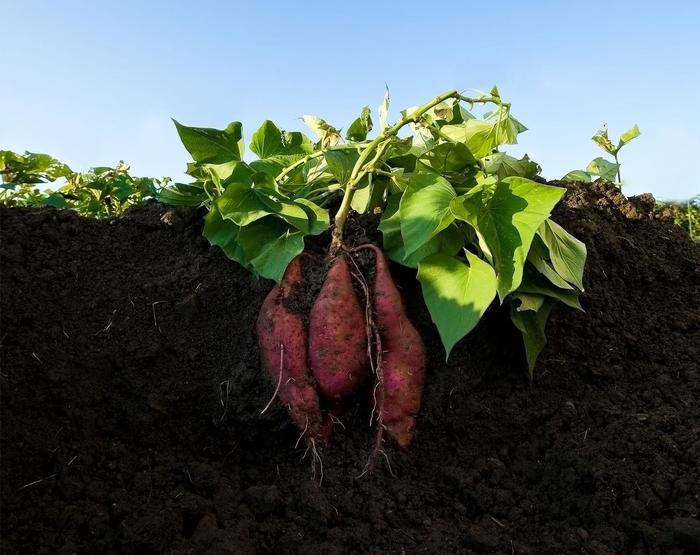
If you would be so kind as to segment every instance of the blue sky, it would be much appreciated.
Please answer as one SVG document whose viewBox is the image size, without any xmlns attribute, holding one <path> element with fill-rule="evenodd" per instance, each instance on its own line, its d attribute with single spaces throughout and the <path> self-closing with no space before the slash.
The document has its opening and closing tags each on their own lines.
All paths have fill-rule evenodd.
<svg viewBox="0 0 700 555">
<path fill-rule="evenodd" d="M 310 112 L 346 128 L 363 105 L 378 106 L 386 83 L 392 94 L 392 114 L 451 88 L 488 90 L 494 83 L 513 104 L 513 113 L 530 129 L 510 152 L 528 154 L 542 165 L 545 177 L 556 178 L 602 154 L 589 138 L 605 122 L 614 138 L 636 122 L 644 134 L 620 153 L 626 194 L 650 191 L 660 198 L 685 198 L 700 192 L 695 156 L 700 156 L 700 40 L 700 2 L 610 2 L 381 2 L 206 2 L 49 2 L 0 0 L 3 17 L 3 83 L 0 90 L 0 148 L 48 152 L 79 169 L 127 160 L 135 174 L 181 178 L 188 156 L 181 146 L 170 117 L 190 125 L 223 127 L 231 120 L 242 120 L 247 138 L 267 118 L 288 129 L 304 129 L 299 117 Z"/>
</svg>

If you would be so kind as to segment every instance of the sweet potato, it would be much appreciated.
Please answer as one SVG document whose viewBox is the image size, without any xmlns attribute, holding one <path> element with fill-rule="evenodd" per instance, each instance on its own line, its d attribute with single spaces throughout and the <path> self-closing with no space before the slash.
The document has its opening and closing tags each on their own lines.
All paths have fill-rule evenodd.
<svg viewBox="0 0 700 555">
<path fill-rule="evenodd" d="M 311 440 L 324 440 L 329 437 L 332 424 L 324 416 L 320 407 L 319 397 L 307 363 L 307 336 L 304 322 L 300 315 L 292 312 L 285 306 L 285 301 L 290 298 L 301 279 L 301 260 L 298 256 L 289 264 L 280 286 L 275 286 L 264 301 L 256 325 L 256 329 L 260 350 L 262 364 L 276 388 L 276 394 L 286 407 L 296 427 Z"/>
<path fill-rule="evenodd" d="M 336 258 L 327 274 L 325 281 L 311 309 L 309 324 L 309 364 L 323 397 L 330 400 L 340 400 L 354 393 L 365 379 L 368 373 L 367 338 L 365 315 L 354 290 L 349 267 L 345 257 L 341 255 Z"/>
<path fill-rule="evenodd" d="M 425 378 L 426 354 L 422 338 L 408 318 L 399 292 L 392 278 L 388 264 L 381 250 L 373 245 L 365 245 L 375 253 L 376 267 L 373 296 L 373 308 L 381 342 L 381 362 L 378 373 L 380 391 L 377 400 L 378 425 L 383 426 L 390 438 L 401 448 L 407 448 L 413 440 L 417 415 L 420 409 Z"/>
</svg>

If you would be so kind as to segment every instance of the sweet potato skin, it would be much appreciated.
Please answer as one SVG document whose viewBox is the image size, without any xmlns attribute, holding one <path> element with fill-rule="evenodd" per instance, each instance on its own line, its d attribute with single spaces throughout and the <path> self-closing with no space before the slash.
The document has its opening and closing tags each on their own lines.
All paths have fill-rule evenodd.
<svg viewBox="0 0 700 555">
<path fill-rule="evenodd" d="M 334 260 L 311 310 L 309 322 L 309 364 L 323 398 L 330 400 L 339 400 L 347 397 L 354 393 L 367 377 L 368 371 L 367 338 L 365 315 L 353 287 L 350 270 L 346 258 L 341 255 Z"/>
<path fill-rule="evenodd" d="M 285 303 L 301 280 L 301 260 L 298 256 L 289 265 L 280 286 L 274 286 L 264 301 L 256 323 L 256 330 L 260 351 L 262 365 L 277 389 L 277 396 L 287 409 L 294 424 L 301 431 L 306 433 L 310 439 L 327 440 L 330 434 L 331 425 L 321 411 L 319 397 L 307 363 L 307 333 L 303 320 L 299 314 L 292 313 L 285 307 Z"/>
<path fill-rule="evenodd" d="M 401 448 L 406 448 L 413 442 L 417 415 L 420 409 L 425 380 L 426 358 L 425 346 L 419 333 L 410 321 L 406 313 L 401 296 L 392 278 L 388 264 L 382 251 L 374 245 L 369 245 L 376 257 L 376 268 L 373 299 L 376 325 L 378 326 L 382 344 L 381 376 L 383 388 L 383 398 L 378 408 L 380 424 L 384 426 L 388 436 Z"/>
</svg>

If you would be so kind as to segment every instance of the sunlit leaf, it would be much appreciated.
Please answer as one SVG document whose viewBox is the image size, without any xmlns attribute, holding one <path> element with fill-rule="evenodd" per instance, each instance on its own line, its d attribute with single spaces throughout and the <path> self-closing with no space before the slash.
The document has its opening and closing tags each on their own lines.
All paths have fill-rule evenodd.
<svg viewBox="0 0 700 555">
<path fill-rule="evenodd" d="M 438 173 L 460 172 L 477 161 L 464 143 L 455 143 L 445 142 L 433 147 L 422 155 L 419 159 L 420 161 Z"/>
<path fill-rule="evenodd" d="M 599 176 L 608 181 L 615 181 L 619 168 L 619 164 L 611 162 L 601 157 L 598 157 L 589 163 L 586 169 L 588 173 Z"/>
<path fill-rule="evenodd" d="M 314 115 L 304 115 L 302 119 L 307 126 L 311 129 L 318 138 L 323 148 L 326 148 L 334 146 L 342 142 L 342 139 L 338 130 L 324 120 Z"/>
<path fill-rule="evenodd" d="M 343 184 L 347 183 L 350 178 L 353 169 L 359 157 L 359 154 L 356 148 L 340 148 L 328 150 L 324 153 L 324 157 L 328 166 L 328 169 L 338 181 L 339 183 Z"/>
<path fill-rule="evenodd" d="M 417 268 L 418 263 L 427 256 L 439 252 L 452 256 L 457 254 L 464 244 L 465 236 L 455 225 L 450 225 L 436 234 L 429 240 L 407 256 L 401 229 L 401 220 L 399 212 L 399 203 L 402 195 L 394 194 L 388 199 L 379 228 L 383 236 L 383 248 L 389 257 L 396 262 L 412 268 Z"/>
<path fill-rule="evenodd" d="M 573 290 L 573 286 L 567 282 L 564 278 L 559 275 L 552 265 L 549 256 L 549 250 L 540 237 L 537 234 L 533 239 L 530 250 L 527 257 L 527 261 L 529 262 L 554 285 L 559 288 Z"/>
<path fill-rule="evenodd" d="M 369 106 L 365 106 L 362 110 L 360 116 L 356 119 L 355 119 L 346 132 L 346 137 L 348 140 L 360 142 L 366 140 L 368 134 L 372 129 L 372 121 Z"/>
<path fill-rule="evenodd" d="M 533 238 L 537 229 L 549 215 L 552 209 L 564 194 L 565 189 L 536 183 L 524 178 L 510 177 L 490 187 L 486 186 L 475 187 L 472 191 L 455 199 L 452 203 L 452 209 L 455 216 L 470 224 L 483 238 L 490 252 L 493 256 L 498 280 L 498 292 L 502 302 L 508 293 L 517 289 L 522 278 L 523 267 Z"/>
<path fill-rule="evenodd" d="M 407 257 L 455 220 L 451 210 L 451 202 L 457 196 L 452 186 L 445 178 L 433 173 L 420 173 L 411 175 L 406 191 L 402 195 L 399 207 L 401 226 L 401 233 L 404 242 Z"/>
<path fill-rule="evenodd" d="M 530 160 L 526 153 L 520 160 L 503 153 L 498 152 L 487 156 L 482 159 L 484 171 L 489 174 L 495 175 L 500 179 L 504 179 L 511 176 L 524 177 L 530 179 L 534 178 L 540 171 L 540 166 L 536 163 Z"/>
<path fill-rule="evenodd" d="M 572 170 L 560 179 L 565 182 L 585 182 L 587 183 L 592 181 L 592 177 L 590 173 L 582 170 Z"/>
<path fill-rule="evenodd" d="M 388 112 L 390 103 L 390 99 L 389 90 L 386 86 L 384 97 L 378 109 L 379 123 L 379 131 L 382 132 L 388 125 Z"/>
<path fill-rule="evenodd" d="M 624 145 L 641 135 L 641 131 L 636 123 L 633 127 L 621 134 L 617 148 L 618 152 Z"/>
<path fill-rule="evenodd" d="M 242 127 L 240 122 L 232 122 L 223 130 L 185 126 L 173 119 L 182 143 L 196 162 L 218 164 L 241 160 L 244 152 L 244 144 L 242 136 Z"/>
<path fill-rule="evenodd" d="M 601 148 L 612 155 L 615 151 L 615 147 L 608 137 L 607 127 L 602 129 L 598 130 L 592 138 L 593 141 Z"/>
<path fill-rule="evenodd" d="M 259 129 L 253 134 L 250 145 L 250 149 L 262 159 L 271 157 L 282 152 L 284 148 L 282 133 L 278 127 L 271 120 L 265 120 Z"/>
<path fill-rule="evenodd" d="M 553 267 L 562 278 L 583 292 L 583 275 L 587 253 L 585 244 L 570 234 L 561 226 L 552 220 L 547 218 L 538 230 L 538 234 L 542 239 L 548 250 Z"/>
</svg>

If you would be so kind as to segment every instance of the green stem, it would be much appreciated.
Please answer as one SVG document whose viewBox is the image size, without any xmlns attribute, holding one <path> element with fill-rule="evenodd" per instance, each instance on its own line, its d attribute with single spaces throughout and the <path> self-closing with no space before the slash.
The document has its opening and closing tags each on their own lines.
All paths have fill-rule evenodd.
<svg viewBox="0 0 700 555">
<path fill-rule="evenodd" d="M 617 154 L 616 152 L 614 155 L 615 162 L 617 165 L 617 177 L 620 188 L 621 189 L 622 184 L 621 179 L 620 166 Z"/>
<path fill-rule="evenodd" d="M 325 151 L 319 150 L 308 155 L 302 158 L 296 162 L 285 168 L 275 179 L 276 183 L 280 183 L 282 179 L 288 175 L 293 171 L 307 162 L 312 159 L 323 155 Z"/>
</svg>

